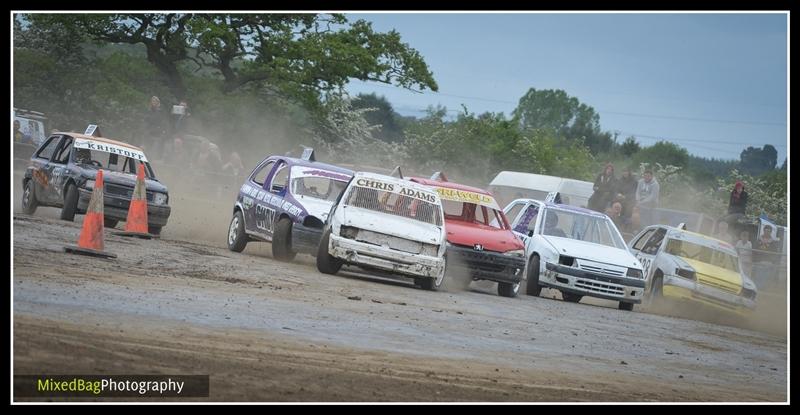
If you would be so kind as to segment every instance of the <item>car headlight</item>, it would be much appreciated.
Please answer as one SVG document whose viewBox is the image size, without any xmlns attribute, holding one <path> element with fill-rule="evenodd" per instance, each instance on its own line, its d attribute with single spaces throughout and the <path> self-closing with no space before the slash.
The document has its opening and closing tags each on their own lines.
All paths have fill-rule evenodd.
<svg viewBox="0 0 800 415">
<path fill-rule="evenodd" d="M 675 273 L 675 275 L 691 280 L 696 280 L 696 275 L 694 269 L 676 268 Z"/>
<path fill-rule="evenodd" d="M 154 197 L 153 199 L 154 203 L 160 205 L 164 205 L 167 203 L 168 197 L 166 194 L 162 193 L 154 193 Z"/>
<path fill-rule="evenodd" d="M 642 279 L 643 275 L 642 270 L 633 268 L 629 268 L 627 272 L 626 276 L 631 278 Z"/>
<path fill-rule="evenodd" d="M 505 255 L 510 256 L 520 257 L 524 257 L 525 253 L 525 250 L 523 249 L 519 249 L 521 250 L 513 250 L 504 252 Z"/>
<path fill-rule="evenodd" d="M 84 184 L 84 188 L 89 190 L 93 190 L 94 186 L 95 180 L 91 179 L 88 179 Z"/>
</svg>

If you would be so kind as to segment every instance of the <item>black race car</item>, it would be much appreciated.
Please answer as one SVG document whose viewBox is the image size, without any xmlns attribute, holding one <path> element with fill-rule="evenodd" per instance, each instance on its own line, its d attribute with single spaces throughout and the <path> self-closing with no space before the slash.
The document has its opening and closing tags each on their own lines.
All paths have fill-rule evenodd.
<svg viewBox="0 0 800 415">
<path fill-rule="evenodd" d="M 106 227 L 115 227 L 119 221 L 125 221 L 136 181 L 137 164 L 142 161 L 145 166 L 146 195 L 148 204 L 148 225 L 150 234 L 158 235 L 170 216 L 168 188 L 158 181 L 143 151 L 138 147 L 105 138 L 69 132 L 57 132 L 48 137 L 34 153 L 23 177 L 22 209 L 24 213 L 33 214 L 38 206 L 61 207 L 61 219 L 73 221 L 75 214 L 84 214 L 89 202 L 98 168 L 104 170 L 104 215 Z"/>
</svg>

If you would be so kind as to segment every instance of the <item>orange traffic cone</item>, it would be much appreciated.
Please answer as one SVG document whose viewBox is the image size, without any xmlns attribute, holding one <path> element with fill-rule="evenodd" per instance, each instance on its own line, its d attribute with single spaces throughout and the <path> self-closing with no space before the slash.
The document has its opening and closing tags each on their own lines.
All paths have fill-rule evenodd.
<svg viewBox="0 0 800 415">
<path fill-rule="evenodd" d="M 108 258 L 117 258 L 115 254 L 104 252 L 104 216 L 103 209 L 104 205 L 103 182 L 103 173 L 100 169 L 96 176 L 94 187 L 78 241 L 78 246 L 67 246 L 63 249 L 69 253 L 80 254 Z"/>
<path fill-rule="evenodd" d="M 137 179 L 130 204 L 125 226 L 123 232 L 114 232 L 115 235 L 144 238 L 142 239 L 151 239 L 153 235 L 148 233 L 147 202 L 146 195 L 145 172 L 145 166 L 140 161 L 137 172 Z"/>
</svg>

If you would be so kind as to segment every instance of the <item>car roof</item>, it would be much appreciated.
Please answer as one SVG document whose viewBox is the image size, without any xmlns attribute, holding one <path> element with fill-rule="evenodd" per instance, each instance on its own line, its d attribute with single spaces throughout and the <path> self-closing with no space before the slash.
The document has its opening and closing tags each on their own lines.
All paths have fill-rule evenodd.
<svg viewBox="0 0 800 415">
<path fill-rule="evenodd" d="M 710 236 L 670 226 L 663 226 L 668 229 L 668 233 L 674 235 L 680 235 L 683 239 L 703 245 L 716 247 L 728 251 L 733 255 L 738 255 L 734 247 L 730 243 Z"/>
<path fill-rule="evenodd" d="M 482 194 L 489 196 L 493 196 L 492 193 L 486 190 L 475 187 L 447 181 L 441 181 L 417 177 L 409 177 L 408 179 L 414 182 L 434 187 L 439 187 L 467 191 Z"/>
<path fill-rule="evenodd" d="M 144 152 L 142 149 L 136 146 L 123 142 L 103 137 L 90 136 L 83 134 L 71 132 L 56 132 L 53 134 L 62 135 L 67 135 L 72 137 L 99 142 L 116 145 L 133 149 Z"/>
<path fill-rule="evenodd" d="M 290 157 L 282 156 L 271 156 L 267 158 L 273 157 L 284 160 L 291 166 L 311 167 L 323 169 L 352 176 L 355 175 L 353 171 L 348 169 L 333 165 L 319 162 L 315 161 L 310 161 L 302 159 Z"/>
</svg>

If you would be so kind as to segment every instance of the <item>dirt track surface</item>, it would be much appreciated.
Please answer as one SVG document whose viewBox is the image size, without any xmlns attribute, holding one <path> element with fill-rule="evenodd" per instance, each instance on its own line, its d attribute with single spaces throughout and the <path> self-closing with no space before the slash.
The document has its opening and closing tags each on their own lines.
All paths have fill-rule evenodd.
<svg viewBox="0 0 800 415">
<path fill-rule="evenodd" d="M 334 277 L 318 273 L 310 256 L 299 256 L 293 264 L 271 260 L 267 244 L 251 244 L 242 255 L 208 244 L 165 238 L 149 241 L 119 237 L 106 230 L 106 249 L 118 255 L 115 261 L 65 254 L 61 247 L 75 243 L 81 225 L 50 218 L 45 210 L 34 216 L 15 214 L 13 224 L 14 374 L 210 374 L 210 400 L 263 401 L 785 401 L 787 397 L 787 338 L 714 324 L 588 304 L 573 304 L 542 297 L 502 298 L 480 284 L 461 292 L 428 292 L 410 287 L 410 283 L 346 271 Z"/>
</svg>

